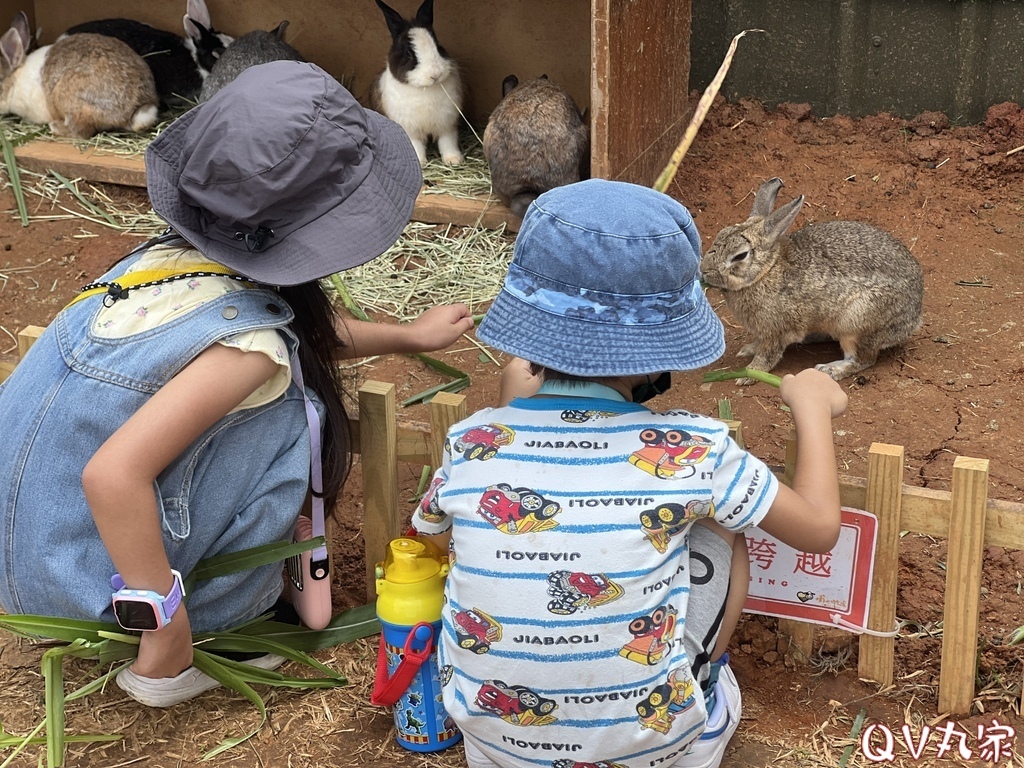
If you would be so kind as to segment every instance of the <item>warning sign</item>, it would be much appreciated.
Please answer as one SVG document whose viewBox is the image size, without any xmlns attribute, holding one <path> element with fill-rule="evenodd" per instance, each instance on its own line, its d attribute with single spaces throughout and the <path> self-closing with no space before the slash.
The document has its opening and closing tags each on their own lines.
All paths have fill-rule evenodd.
<svg viewBox="0 0 1024 768">
<path fill-rule="evenodd" d="M 877 519 L 870 513 L 843 507 L 840 536 L 836 546 L 827 554 L 813 554 L 796 551 L 756 527 L 746 532 L 751 579 L 744 611 L 834 626 L 833 613 L 846 622 L 863 628 L 867 620 L 877 525 Z"/>
</svg>

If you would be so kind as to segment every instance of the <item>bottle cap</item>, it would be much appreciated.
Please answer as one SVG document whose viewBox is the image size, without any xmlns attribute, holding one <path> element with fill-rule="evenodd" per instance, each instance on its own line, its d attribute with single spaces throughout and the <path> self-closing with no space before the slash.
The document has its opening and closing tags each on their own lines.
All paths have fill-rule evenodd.
<svg viewBox="0 0 1024 768">
<path fill-rule="evenodd" d="M 384 577 L 388 582 L 407 584 L 423 581 L 437 576 L 441 569 L 442 556 L 439 549 L 431 541 L 410 537 L 393 539 L 389 544 L 384 564 Z"/>
</svg>

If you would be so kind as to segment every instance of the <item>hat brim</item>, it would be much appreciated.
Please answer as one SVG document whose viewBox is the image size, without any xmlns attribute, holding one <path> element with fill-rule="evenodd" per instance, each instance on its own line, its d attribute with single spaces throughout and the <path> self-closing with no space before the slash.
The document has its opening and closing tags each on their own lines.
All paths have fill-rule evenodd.
<svg viewBox="0 0 1024 768">
<path fill-rule="evenodd" d="M 374 137 L 374 158 L 370 171 L 357 189 L 325 213 L 257 253 L 237 249 L 203 235 L 199 210 L 185 202 L 178 189 L 176 168 L 152 151 L 146 154 L 147 187 L 152 207 L 175 231 L 207 257 L 258 281 L 275 285 L 294 285 L 312 281 L 365 263 L 380 255 L 395 243 L 409 221 L 422 181 L 420 165 L 408 136 L 400 126 L 375 112 L 366 109 L 368 129 Z M 161 135 L 165 156 L 178 157 L 183 149 L 187 130 L 201 109 L 201 105 L 175 120 Z M 329 195 L 333 191 L 325 188 L 322 194 Z"/>
<path fill-rule="evenodd" d="M 659 324 L 618 325 L 553 314 L 526 303 L 502 290 L 487 312 L 476 333 L 481 341 L 504 352 L 570 375 L 590 377 L 621 376 L 696 369 L 711 364 L 725 352 L 724 327 L 703 295 L 687 315 Z"/>
</svg>

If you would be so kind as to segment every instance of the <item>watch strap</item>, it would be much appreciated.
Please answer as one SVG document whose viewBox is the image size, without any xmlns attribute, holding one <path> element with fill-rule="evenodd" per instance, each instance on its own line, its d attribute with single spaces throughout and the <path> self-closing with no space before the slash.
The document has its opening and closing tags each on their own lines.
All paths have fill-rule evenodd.
<svg viewBox="0 0 1024 768">
<path fill-rule="evenodd" d="M 169 621 L 180 605 L 185 595 L 182 577 L 178 570 L 170 569 L 174 579 L 172 587 L 166 595 L 160 596 L 157 592 L 147 591 L 161 598 L 161 606 L 165 619 Z M 126 584 L 118 572 L 111 576 L 111 587 L 116 593 L 126 589 Z"/>
</svg>

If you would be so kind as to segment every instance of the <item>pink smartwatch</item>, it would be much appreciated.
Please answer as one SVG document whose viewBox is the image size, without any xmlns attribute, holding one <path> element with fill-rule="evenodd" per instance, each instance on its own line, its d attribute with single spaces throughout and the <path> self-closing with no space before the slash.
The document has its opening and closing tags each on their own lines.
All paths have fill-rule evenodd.
<svg viewBox="0 0 1024 768">
<path fill-rule="evenodd" d="M 169 623 L 185 595 L 181 574 L 177 571 L 172 569 L 174 584 L 166 596 L 150 590 L 139 590 L 127 588 L 121 576 L 115 573 L 111 578 L 111 586 L 115 591 L 112 595 L 112 603 L 116 620 L 121 627 L 128 630 L 155 631 L 161 629 Z"/>
</svg>

